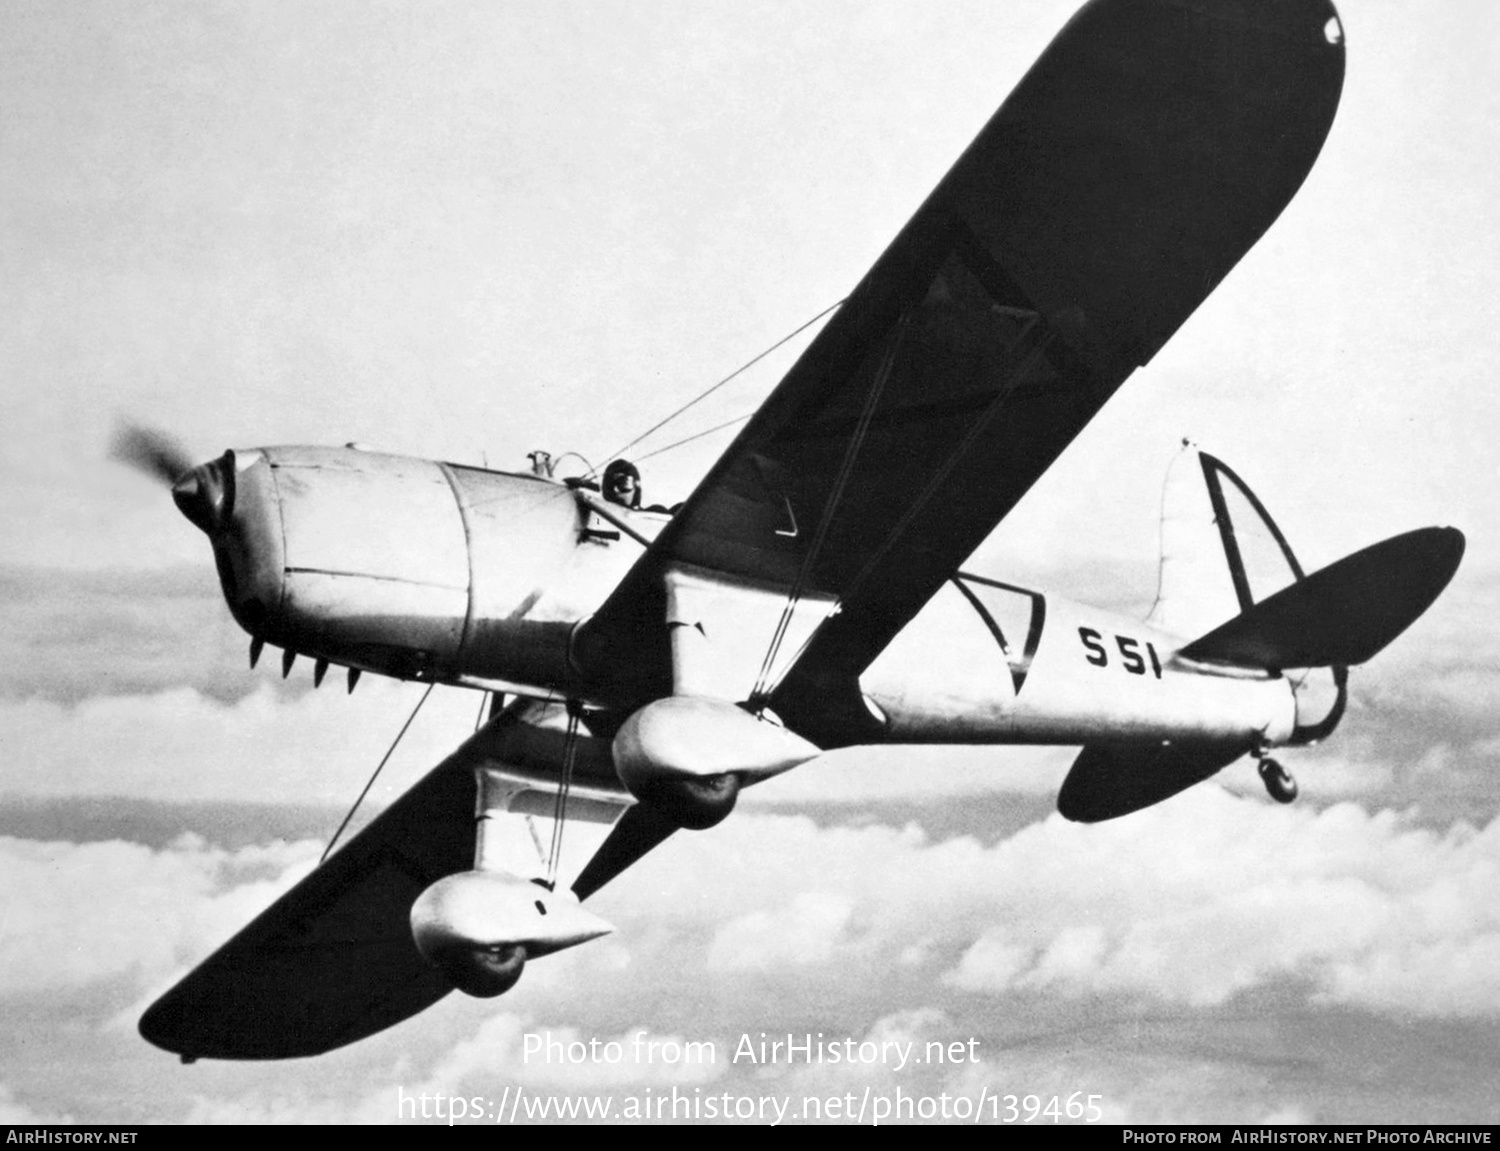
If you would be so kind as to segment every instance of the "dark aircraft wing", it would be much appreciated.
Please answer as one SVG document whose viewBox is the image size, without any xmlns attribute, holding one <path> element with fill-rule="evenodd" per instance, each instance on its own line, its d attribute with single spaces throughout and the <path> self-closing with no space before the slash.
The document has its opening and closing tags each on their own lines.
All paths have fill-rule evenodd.
<svg viewBox="0 0 1500 1151">
<path fill-rule="evenodd" d="M 630 707 L 671 691 L 662 576 L 669 564 L 691 565 L 758 586 L 836 598 L 841 604 L 773 694 L 771 704 L 788 724 L 822 745 L 857 742 L 868 719 L 858 703 L 857 676 L 1007 514 L 1135 368 L 1147 362 L 1275 219 L 1307 175 L 1332 122 L 1345 70 L 1342 31 L 1327 0 L 1093 0 L 1066 26 L 578 638 L 576 652 L 584 669 L 635 669 L 614 703 Z"/>
<path fill-rule="evenodd" d="M 450 991 L 452 986 L 416 952 L 409 923 L 410 907 L 427 886 L 444 876 L 471 868 L 474 856 L 475 776 L 460 752 L 436 769 L 320 867 L 304 879 L 154 1003 L 140 1019 L 140 1033 L 153 1044 L 188 1058 L 269 1059 L 320 1054 L 377 1032 L 425 1009 Z"/>
<path fill-rule="evenodd" d="M 452 985 L 420 956 L 413 941 L 409 915 L 416 900 L 433 882 L 476 865 L 476 768 L 509 772 L 518 790 L 507 803 L 510 811 L 532 810 L 524 793 L 540 793 L 541 810 L 551 811 L 555 784 L 538 773 L 532 755 L 546 756 L 546 743 L 511 739 L 525 723 L 512 708 L 489 722 L 368 826 L 162 996 L 144 1013 L 139 1026 L 144 1039 L 186 1058 L 273 1059 L 315 1055 L 367 1037 L 424 1010 L 452 990 Z M 591 797 L 573 800 L 592 812 L 577 816 L 589 822 L 605 822 L 632 802 L 621 790 L 618 803 L 604 794 L 594 767 L 581 759 L 576 782 L 588 784 Z M 609 878 L 612 862 L 623 858 L 618 847 L 602 855 L 582 883 L 590 893 Z M 636 841 L 642 841 L 639 819 L 627 825 Z"/>
</svg>

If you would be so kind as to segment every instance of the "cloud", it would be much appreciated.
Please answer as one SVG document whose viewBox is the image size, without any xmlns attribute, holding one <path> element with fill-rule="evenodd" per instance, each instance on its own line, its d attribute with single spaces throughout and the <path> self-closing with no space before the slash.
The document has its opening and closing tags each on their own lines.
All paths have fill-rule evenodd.
<svg viewBox="0 0 1500 1151">
<path fill-rule="evenodd" d="M 806 818 L 743 815 L 711 835 L 676 837 L 597 898 L 598 909 L 621 928 L 610 941 L 533 964 L 526 978 L 537 1011 L 570 1004 L 580 981 L 623 987 L 663 962 L 698 979 L 743 972 L 762 982 L 797 970 L 813 988 L 849 998 L 859 989 L 837 986 L 841 971 L 888 965 L 892 979 L 940 975 L 948 987 L 972 994 L 1115 995 L 1196 1006 L 1217 1005 L 1259 986 L 1304 985 L 1312 1002 L 1457 1017 L 1500 1016 L 1500 912 L 1491 895 L 1500 866 L 1500 820 L 1479 831 L 1462 823 L 1441 834 L 1344 803 L 1322 812 L 1288 809 L 1201 789 L 1116 823 L 1081 828 L 1053 816 L 987 847 L 964 836 L 932 843 L 918 828 L 819 826 Z M 317 848 L 309 843 L 224 850 L 188 837 L 161 851 L 119 841 L 79 845 L 0 839 L 6 914 L 0 941 L 6 993 L 24 994 L 128 977 L 148 984 L 212 948 L 306 870 Z"/>
<path fill-rule="evenodd" d="M 1350 710 L 1344 729 L 1324 746 L 1278 752 L 1276 757 L 1297 777 L 1304 803 L 1323 805 L 1343 799 L 1357 799 L 1366 806 L 1400 809 L 1429 828 L 1442 829 L 1460 820 L 1485 822 L 1500 812 L 1500 783 L 1493 770 L 1492 739 L 1482 734 L 1482 729 L 1437 711 L 1386 706 L 1378 710 Z M 1250 796 L 1264 793 L 1249 758 L 1228 767 L 1215 781 L 1235 793 Z"/>
<path fill-rule="evenodd" d="M 287 699 L 270 682 L 234 703 L 219 702 L 185 686 L 145 696 L 101 696 L 68 705 L 41 699 L 0 700 L 0 730 L 5 733 L 6 762 L 0 790 L 12 796 L 128 796 L 180 802 L 199 800 L 298 803 L 353 801 L 424 689 L 371 677 L 350 697 L 341 684 Z M 389 800 L 439 762 L 472 732 L 480 694 L 449 688 L 434 693 L 382 777 L 375 798 Z"/>
<path fill-rule="evenodd" d="M 100 694 L 145 694 L 187 684 L 220 698 L 237 698 L 255 690 L 256 681 L 244 673 L 248 639 L 225 610 L 211 563 L 147 572 L 119 569 L 97 572 L 0 566 L 0 697 L 41 698 L 69 703 Z"/>
<path fill-rule="evenodd" d="M 75 845 L 0 838 L 0 995 L 11 998 L 82 989 L 106 981 L 124 981 L 132 995 L 159 982 L 186 962 L 202 958 L 309 869 L 316 856 L 315 844 L 270 844 L 228 852 L 188 836 L 169 849 L 159 851 L 120 841 Z"/>
<path fill-rule="evenodd" d="M 39 1112 L 16 1099 L 13 1091 L 7 1086 L 0 1084 L 0 1123 L 18 1126 L 69 1125 L 78 1122 L 73 1116 L 65 1114 L 59 1115 Z"/>
<path fill-rule="evenodd" d="M 636 879 L 611 892 L 609 914 L 619 923 L 661 920 L 661 905 L 698 907 L 716 928 L 706 943 L 693 945 L 685 923 L 678 930 L 681 955 L 699 947 L 709 968 L 737 970 L 797 969 L 816 982 L 817 972 L 908 961 L 966 992 L 988 994 L 1116 995 L 1199 1007 L 1222 1004 L 1255 988 L 1306 987 L 1313 1002 L 1461 1017 L 1500 1016 L 1500 967 L 1483 962 L 1500 939 L 1500 916 L 1487 881 L 1500 866 L 1500 820 L 1480 831 L 1461 823 L 1442 833 L 1413 826 L 1390 811 L 1372 815 L 1349 803 L 1320 811 L 1280 808 L 1201 787 L 1168 803 L 1114 823 L 1082 828 L 1053 816 L 987 847 L 969 838 L 930 842 L 916 827 L 818 827 L 806 819 L 762 818 L 725 826 L 713 846 L 694 838 L 641 864 Z M 692 899 L 691 887 L 708 882 L 715 888 L 712 911 Z M 1445 955 L 1456 963 L 1450 979 L 1435 978 Z"/>
<path fill-rule="evenodd" d="M 1390 803 L 1393 797 L 1393 784 L 1398 774 L 1396 766 L 1372 754 L 1352 754 L 1342 744 L 1335 744 L 1333 749 L 1292 749 L 1276 753 L 1276 759 L 1297 778 L 1304 801 L 1324 805 L 1356 797 L 1367 804 Z M 1214 783 L 1235 795 L 1259 799 L 1266 793 L 1259 777 L 1255 760 L 1248 756 L 1226 768 L 1214 777 Z M 1363 752 L 1369 741 L 1357 745 Z"/>
<path fill-rule="evenodd" d="M 1201 789 L 1117 823 L 1082 828 L 1052 816 L 987 846 L 968 836 L 933 841 L 918 827 L 820 825 L 804 817 L 741 813 L 710 834 L 677 836 L 598 896 L 598 909 L 620 927 L 616 936 L 531 964 L 518 989 L 494 1005 L 455 996 L 403 1027 L 320 1060 L 318 1077 L 288 1077 L 286 1067 L 218 1064 L 166 1074 L 175 1098 L 153 1114 L 206 1121 L 386 1121 L 395 1118 L 397 1090 L 497 1098 L 508 1084 L 542 1093 L 641 1092 L 648 1086 L 827 1096 L 853 1089 L 1038 1093 L 1103 1091 L 1109 1117 L 1167 1121 L 1231 1113 L 1248 1121 L 1307 1104 L 1299 1093 L 1272 1098 L 1224 1071 L 1193 1037 L 1238 1027 L 1223 1013 L 1261 996 L 1281 1016 L 1354 1010 L 1366 1019 L 1492 1022 L 1500 1015 L 1500 915 L 1491 896 L 1500 861 L 1500 823 L 1435 832 L 1345 803 L 1318 813 Z M 134 1051 L 133 1019 L 148 996 L 227 937 L 311 865 L 316 845 L 274 843 L 230 851 L 187 837 L 156 851 L 120 841 L 77 845 L 0 839 L 3 995 L 13 1012 L 56 1011 L 71 1000 L 95 1013 L 100 1041 Z M 821 1032 L 830 1041 L 977 1043 L 975 1059 L 896 1072 L 885 1066 L 724 1064 L 743 1035 Z M 719 1060 L 710 1067 L 669 1060 L 528 1060 L 527 1034 L 549 1036 L 558 1044 L 632 1044 L 642 1031 L 660 1044 L 715 1043 Z M 1155 1061 L 1119 1061 L 1110 1051 L 1135 1050 L 1121 1021 L 1150 1019 L 1164 1011 L 1178 1037 Z M 16 1083 L 17 1097 L 39 1113 L 58 1109 L 32 1085 Z"/>
<path fill-rule="evenodd" d="M 1220 1003 L 1253 987 L 1288 981 L 1311 984 L 1313 1001 L 1440 1015 L 1493 1017 L 1500 1014 L 1500 969 L 1490 962 L 1500 944 L 1500 913 L 1488 893 L 1500 866 L 1500 820 L 1481 832 L 1461 823 L 1444 835 L 1405 827 L 1391 812 L 1372 816 L 1349 804 L 1317 814 L 1266 811 L 1257 819 L 1220 793 L 1200 791 L 1184 804 L 1143 814 L 1135 832 L 1110 830 L 1094 842 L 1095 869 L 1074 850 L 1066 868 L 1048 867 L 1040 849 L 1051 829 L 1033 828 L 1002 845 L 997 854 L 1031 856 L 1009 861 L 1029 874 L 1032 887 L 1051 894 L 1054 901 L 985 930 L 945 977 L 959 988 L 994 993 L 1043 990 L 1071 995 L 1122 992 L 1200 1006 Z M 1190 812 L 1198 826 L 1184 826 Z"/>
<path fill-rule="evenodd" d="M 795 896 L 782 909 L 758 910 L 733 920 L 718 930 L 708 951 L 707 965 L 710 970 L 768 969 L 826 962 L 840 943 L 854 909 L 851 901 L 839 895 L 821 892 L 805 892 Z"/>
<path fill-rule="evenodd" d="M 1367 665 L 1352 670 L 1351 690 L 1370 707 L 1407 706 L 1444 709 L 1469 720 L 1487 720 L 1494 732 L 1494 700 L 1500 689 L 1500 631 L 1487 624 L 1500 616 L 1500 571 L 1476 565 L 1471 557 L 1433 607 Z"/>
</svg>

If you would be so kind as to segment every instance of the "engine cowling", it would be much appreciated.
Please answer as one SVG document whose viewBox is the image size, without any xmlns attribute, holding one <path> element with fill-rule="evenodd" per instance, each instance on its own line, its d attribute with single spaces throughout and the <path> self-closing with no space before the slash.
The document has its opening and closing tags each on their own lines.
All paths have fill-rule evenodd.
<svg viewBox="0 0 1500 1151">
<path fill-rule="evenodd" d="M 174 501 L 212 541 L 226 599 L 236 619 L 254 638 L 340 664 L 404 678 L 470 679 L 552 683 L 568 676 L 567 647 L 572 620 L 530 621 L 519 617 L 537 589 L 554 585 L 579 546 L 580 513 L 576 498 L 564 485 L 539 478 L 346 448 L 270 447 L 230 453 L 186 472 L 173 486 Z"/>
</svg>

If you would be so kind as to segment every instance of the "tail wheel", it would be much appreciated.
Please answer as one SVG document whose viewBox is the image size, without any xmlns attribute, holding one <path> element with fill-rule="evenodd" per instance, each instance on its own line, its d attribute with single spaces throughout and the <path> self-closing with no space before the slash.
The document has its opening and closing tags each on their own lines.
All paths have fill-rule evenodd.
<svg viewBox="0 0 1500 1151">
<path fill-rule="evenodd" d="M 1298 795 L 1298 786 L 1294 778 L 1274 759 L 1266 758 L 1261 760 L 1258 766 L 1258 772 L 1268 794 L 1279 803 L 1288 804 L 1294 801 Z"/>
</svg>

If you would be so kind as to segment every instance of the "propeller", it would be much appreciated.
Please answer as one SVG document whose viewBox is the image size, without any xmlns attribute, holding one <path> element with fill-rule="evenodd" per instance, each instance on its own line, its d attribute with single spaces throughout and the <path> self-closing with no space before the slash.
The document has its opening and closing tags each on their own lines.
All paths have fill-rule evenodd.
<svg viewBox="0 0 1500 1151">
<path fill-rule="evenodd" d="M 129 423 L 118 426 L 111 443 L 110 456 L 171 486 L 195 466 L 195 462 L 177 439 L 160 430 Z"/>
<path fill-rule="evenodd" d="M 123 422 L 114 435 L 111 446 L 111 457 L 161 481 L 171 488 L 174 501 L 185 516 L 208 535 L 214 536 L 226 526 L 234 507 L 235 471 L 232 452 L 219 459 L 195 466 L 193 459 L 178 439 L 160 430 Z"/>
</svg>

